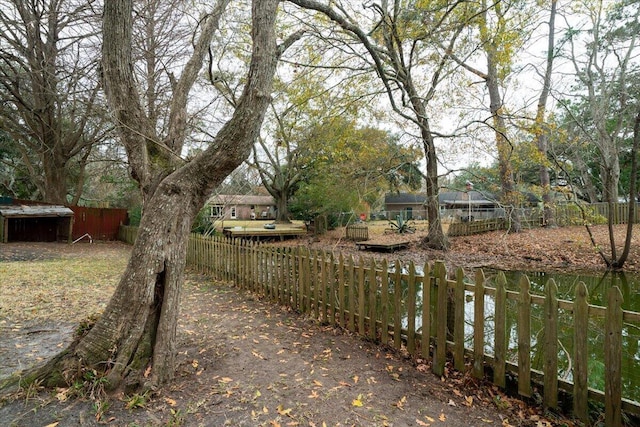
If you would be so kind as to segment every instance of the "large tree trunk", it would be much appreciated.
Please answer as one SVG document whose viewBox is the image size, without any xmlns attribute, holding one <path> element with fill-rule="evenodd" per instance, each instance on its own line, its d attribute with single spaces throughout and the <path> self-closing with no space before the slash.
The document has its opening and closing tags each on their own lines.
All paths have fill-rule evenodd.
<svg viewBox="0 0 640 427">
<path fill-rule="evenodd" d="M 499 172 L 502 190 L 502 200 L 510 223 L 511 231 L 516 232 L 521 232 L 521 223 L 518 209 L 520 205 L 520 198 L 515 189 L 515 185 L 511 160 L 513 148 L 507 138 L 506 133 L 507 128 L 503 114 L 502 96 L 500 94 L 498 82 L 497 60 L 494 52 L 491 47 L 487 47 L 488 71 L 486 81 L 490 99 L 490 112 L 492 116 L 497 148 Z"/>
<path fill-rule="evenodd" d="M 67 166 L 69 158 L 56 151 L 53 151 L 42 156 L 43 173 L 43 195 L 44 201 L 51 203 L 63 204 L 67 204 Z M 59 146 L 61 144 L 51 144 Z"/>
<path fill-rule="evenodd" d="M 152 160 L 154 154 L 140 135 L 148 135 L 130 69 L 131 1 L 106 2 L 104 16 L 105 40 L 112 44 L 104 49 L 104 76 L 111 107 L 118 119 L 120 135 L 133 162 L 139 162 L 134 169 L 147 195 L 147 199 L 138 234 L 128 265 L 104 314 L 87 334 L 43 367 L 31 373 L 31 379 L 42 379 L 50 386 L 70 383 L 85 369 L 95 369 L 105 373 L 111 388 L 127 385 L 134 387 L 142 384 L 151 387 L 168 380 L 173 376 L 176 342 L 176 329 L 188 238 L 192 222 L 213 188 L 246 159 L 258 134 L 271 93 L 271 85 L 279 53 L 275 40 L 274 27 L 278 0 L 253 0 L 253 52 L 245 88 L 233 116 L 222 128 L 209 148 L 173 172 L 157 170 L 151 177 L 154 166 L 143 163 Z"/>
<path fill-rule="evenodd" d="M 276 202 L 276 209 L 277 209 L 275 222 L 282 224 L 288 224 L 292 222 L 289 217 L 288 204 L 288 196 L 289 192 L 288 189 L 284 189 L 277 191 L 277 190 L 272 193 Z"/>
</svg>

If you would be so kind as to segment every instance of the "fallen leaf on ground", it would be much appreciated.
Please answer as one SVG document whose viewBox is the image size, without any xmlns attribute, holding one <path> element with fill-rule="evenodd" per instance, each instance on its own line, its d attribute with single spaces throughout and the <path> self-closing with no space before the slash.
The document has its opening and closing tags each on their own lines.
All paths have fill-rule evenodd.
<svg viewBox="0 0 640 427">
<path fill-rule="evenodd" d="M 277 407 L 277 412 L 281 415 L 290 416 L 291 410 L 291 408 L 285 409 L 282 404 Z"/>
<path fill-rule="evenodd" d="M 358 397 L 352 401 L 352 406 L 358 407 L 362 407 L 363 405 L 362 399 L 362 395 L 358 395 Z"/>
</svg>

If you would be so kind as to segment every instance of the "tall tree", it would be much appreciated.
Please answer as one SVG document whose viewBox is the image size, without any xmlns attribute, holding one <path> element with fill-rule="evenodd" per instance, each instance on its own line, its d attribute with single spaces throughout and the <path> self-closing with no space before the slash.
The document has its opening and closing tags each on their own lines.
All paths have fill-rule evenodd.
<svg viewBox="0 0 640 427">
<path fill-rule="evenodd" d="M 555 227 L 555 222 L 554 211 L 551 206 L 552 202 L 550 193 L 551 189 L 550 180 L 548 154 L 549 132 L 545 123 L 548 100 L 551 88 L 551 80 L 555 55 L 555 20 L 557 12 L 557 0 L 551 0 L 548 27 L 546 64 L 543 76 L 543 82 L 537 105 L 534 127 L 534 132 L 536 144 L 539 154 L 539 182 L 542 189 L 543 213 L 543 221 L 546 226 Z"/>
<path fill-rule="evenodd" d="M 572 92 L 566 95 L 566 99 L 571 100 L 572 107 L 565 110 L 570 122 L 574 122 L 572 128 L 580 133 L 581 139 L 591 142 L 595 150 L 600 171 L 599 176 L 602 183 L 602 200 L 611 203 L 617 202 L 618 198 L 620 171 L 619 153 L 632 133 L 635 107 L 633 93 L 638 80 L 631 77 L 638 73 L 637 58 L 638 37 L 640 26 L 640 8 L 637 1 L 625 1 L 611 2 L 604 0 L 586 0 L 572 3 L 575 10 L 575 17 L 582 19 L 566 32 L 568 50 L 564 53 L 573 66 L 577 82 L 572 88 Z"/>
<path fill-rule="evenodd" d="M 274 28 L 279 0 L 253 0 L 251 27 L 252 42 L 251 59 L 243 90 L 233 114 L 219 131 L 208 147 L 187 162 L 178 157 L 186 137 L 188 96 L 209 49 L 211 39 L 229 0 L 220 0 L 213 11 L 201 20 L 193 51 L 174 86 L 169 121 L 162 139 L 155 139 L 153 125 L 144 110 L 133 73 L 132 54 L 133 0 L 105 1 L 103 25 L 102 71 L 110 107 L 115 117 L 120 138 L 127 152 L 133 175 L 140 184 L 146 203 L 130 260 L 113 296 L 104 313 L 88 333 L 44 366 L 33 373 L 30 378 L 44 378 L 49 385 L 67 381 L 83 369 L 97 369 L 105 372 L 110 386 L 145 384 L 150 386 L 170 380 L 174 373 L 177 322 L 185 262 L 187 241 L 193 220 L 214 188 L 250 155 L 251 147 L 258 134 L 270 97 L 273 76 L 279 55 L 293 39 L 288 39 L 278 47 Z"/>
<path fill-rule="evenodd" d="M 289 0 L 303 8 L 318 11 L 340 26 L 350 37 L 342 43 L 351 44 L 354 38 L 361 43 L 365 50 L 361 57 L 377 75 L 381 81 L 392 109 L 401 117 L 415 126 L 418 130 L 426 164 L 426 208 L 429 225 L 428 234 L 421 243 L 425 248 L 446 249 L 449 245 L 442 228 L 439 210 L 438 160 L 435 143 L 438 132 L 432 128 L 430 105 L 436 96 L 438 86 L 447 75 L 449 62 L 447 53 L 454 49 L 457 41 L 467 22 L 467 5 L 463 2 L 436 1 L 432 2 L 416 1 L 384 0 L 367 4 L 365 13 L 354 11 L 348 2 L 330 2 L 326 4 L 313 0 Z M 445 45 L 445 52 L 437 52 L 437 45 Z"/>
<path fill-rule="evenodd" d="M 14 0 L 0 2 L 0 97 L 4 100 L 0 112 L 0 125 L 10 136 L 21 154 L 19 168 L 27 173 L 38 192 L 30 197 L 57 203 L 76 203 L 81 194 L 83 171 L 93 146 L 103 138 L 108 130 L 101 102 L 95 62 L 97 46 L 95 29 L 99 16 L 95 1 L 55 0 L 39 1 Z M 75 175 L 69 172 L 74 168 L 78 171 Z M 67 198 L 73 194 L 73 201 Z"/>
<path fill-rule="evenodd" d="M 517 232 L 521 230 L 521 223 L 517 208 L 521 205 L 520 196 L 516 190 L 514 175 L 513 160 L 514 147 L 509 138 L 509 130 L 507 124 L 509 114 L 504 98 L 505 84 L 512 71 L 514 57 L 527 38 L 527 20 L 531 15 L 527 3 L 521 0 L 513 0 L 494 2 L 483 0 L 478 3 L 478 10 L 471 22 L 475 25 L 478 39 L 477 48 L 473 47 L 470 53 L 465 57 L 452 51 L 449 52 L 451 57 L 465 69 L 480 79 L 484 84 L 488 95 L 490 116 L 489 125 L 494 135 L 501 182 L 502 201 L 507 210 L 511 225 L 511 230 Z M 481 68 L 473 63 L 479 60 L 475 53 L 482 53 L 486 68 Z"/>
<path fill-rule="evenodd" d="M 613 203 L 618 201 L 621 169 L 620 164 L 621 153 L 630 152 L 631 163 L 630 190 L 630 201 L 635 195 L 638 145 L 640 122 L 637 99 L 640 92 L 640 68 L 637 64 L 637 44 L 640 31 L 640 8 L 636 0 L 611 2 L 600 0 L 586 0 L 572 3 L 577 17 L 584 18 L 566 32 L 569 50 L 565 54 L 574 68 L 577 81 L 563 103 L 566 117 L 565 126 L 576 140 L 589 142 L 582 145 L 580 151 L 573 151 L 573 157 L 577 159 L 576 165 L 583 168 L 589 164 L 584 153 L 593 153 L 601 189 L 602 200 L 609 204 L 610 213 L 608 218 L 610 254 L 606 254 L 595 241 L 587 223 L 587 228 L 593 244 L 608 268 L 617 269 L 622 268 L 628 255 L 632 229 L 632 216 L 635 210 L 635 204 L 630 202 L 627 233 L 622 253 L 618 251 L 613 226 Z"/>
<path fill-rule="evenodd" d="M 407 188 L 414 190 L 418 188 L 423 177 L 419 172 L 420 149 L 403 146 L 395 135 L 382 130 L 368 127 L 358 127 L 355 121 L 344 117 L 331 117 L 312 129 L 307 139 L 310 148 L 305 159 L 306 166 L 303 176 L 303 181 L 293 196 L 296 212 L 307 219 L 319 214 L 334 214 L 353 211 L 367 211 L 381 199 L 384 192 Z"/>
</svg>

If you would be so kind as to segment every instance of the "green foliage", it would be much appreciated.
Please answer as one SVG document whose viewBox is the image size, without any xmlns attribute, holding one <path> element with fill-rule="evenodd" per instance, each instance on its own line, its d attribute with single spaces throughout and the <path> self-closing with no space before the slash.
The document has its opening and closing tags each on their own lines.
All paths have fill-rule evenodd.
<svg viewBox="0 0 640 427">
<path fill-rule="evenodd" d="M 125 398 L 126 408 L 130 410 L 136 409 L 138 408 L 142 408 L 146 406 L 150 397 L 149 392 L 145 392 L 141 394 L 140 393 L 136 393 L 132 395 Z"/>
<path fill-rule="evenodd" d="M 141 218 L 142 212 L 142 206 L 138 205 L 128 210 L 129 225 L 134 226 L 139 226 Z"/>
<path fill-rule="evenodd" d="M 206 235 L 210 235 L 215 234 L 215 229 L 214 225 L 211 221 L 210 216 L 209 217 L 210 211 L 207 205 L 199 211 L 192 225 L 191 232 Z"/>
<path fill-rule="evenodd" d="M 38 191 L 36 186 L 25 168 L 21 159 L 22 155 L 19 150 L 18 146 L 8 134 L 0 129 L 0 195 L 5 195 L 21 199 L 31 199 Z"/>
<path fill-rule="evenodd" d="M 320 214 L 359 211 L 367 211 L 376 204 L 385 191 L 398 191 L 405 188 L 418 189 L 422 178 L 417 164 L 421 152 L 414 148 L 402 146 L 397 137 L 379 129 L 357 127 L 354 121 L 341 117 L 332 117 L 309 131 L 308 148 L 304 162 L 307 166 L 303 181 L 298 186 L 290 204 L 291 212 L 298 218 L 308 220 Z"/>
<path fill-rule="evenodd" d="M 400 234 L 404 234 L 415 233 L 416 229 L 414 225 L 408 220 L 404 219 L 402 215 L 396 215 L 396 221 L 389 221 L 392 228 L 396 233 Z"/>
</svg>

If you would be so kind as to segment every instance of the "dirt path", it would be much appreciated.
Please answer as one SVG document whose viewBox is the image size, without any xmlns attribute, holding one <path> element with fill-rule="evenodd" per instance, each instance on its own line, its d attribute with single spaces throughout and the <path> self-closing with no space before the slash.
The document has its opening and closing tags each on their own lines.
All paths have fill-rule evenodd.
<svg viewBox="0 0 640 427">
<path fill-rule="evenodd" d="M 179 366 L 175 381 L 150 396 L 131 395 L 103 396 L 96 385 L 88 391 L 71 388 L 51 391 L 27 390 L 16 401 L 10 398 L 0 402 L 0 426 L 76 426 L 80 425 L 141 426 L 175 425 L 196 426 L 488 426 L 548 426 L 561 424 L 541 416 L 539 408 L 526 406 L 523 402 L 506 396 L 490 385 L 477 383 L 464 374 L 450 373 L 443 379 L 433 375 L 428 364 L 407 359 L 402 355 L 301 316 L 223 283 L 215 283 L 206 277 L 190 275 L 184 290 L 180 323 Z M 22 261 L 0 261 L 0 347 L 5 361 L 16 359 L 4 372 L 39 361 L 57 350 L 70 333 L 68 327 L 78 321 L 68 309 L 72 299 L 79 299 L 88 312 L 98 313 L 115 285 L 99 267 L 105 258 L 115 279 L 121 272 L 130 248 L 116 244 L 95 251 L 89 246 L 42 248 L 44 255 L 38 256 L 38 245 L 29 246 L 33 256 L 28 260 L 24 247 L 2 252 L 22 253 Z M 37 281 L 37 266 L 75 257 L 92 266 L 90 271 L 66 269 L 59 285 L 66 290 L 77 282 L 85 283 L 67 295 L 57 288 L 55 273 Z M 58 298 L 50 298 L 37 308 L 20 306 L 29 303 L 29 298 L 12 295 L 10 290 L 15 289 L 16 271 L 31 279 L 17 293 L 49 286 Z M 107 283 L 100 287 L 85 286 L 92 282 Z M 8 307 L 1 304 L 9 298 L 15 298 Z"/>
<path fill-rule="evenodd" d="M 384 426 L 463 425 L 472 426 L 501 425 L 510 418 L 513 426 L 523 424 L 524 420 L 515 420 L 513 411 L 499 412 L 493 402 L 491 394 L 517 404 L 494 390 L 479 387 L 467 377 L 459 376 L 442 381 L 429 372 L 428 365 L 416 365 L 397 354 L 273 305 L 225 284 L 215 283 L 201 277 L 186 286 L 180 327 L 179 368 L 174 382 L 140 404 L 139 408 L 127 409 L 134 396 L 112 396 L 108 409 L 101 411 L 96 403 L 86 399 L 61 401 L 67 390 L 40 393 L 27 400 L 22 399 L 5 403 L 0 409 L 0 425 L 45 426 L 58 422 L 57 426 L 88 425 L 140 426 L 145 425 L 228 426 Z M 58 340 L 32 342 L 25 329 L 20 335 L 3 342 L 7 348 L 17 342 L 55 350 Z M 528 413 L 525 420 L 532 421 Z"/>
</svg>

